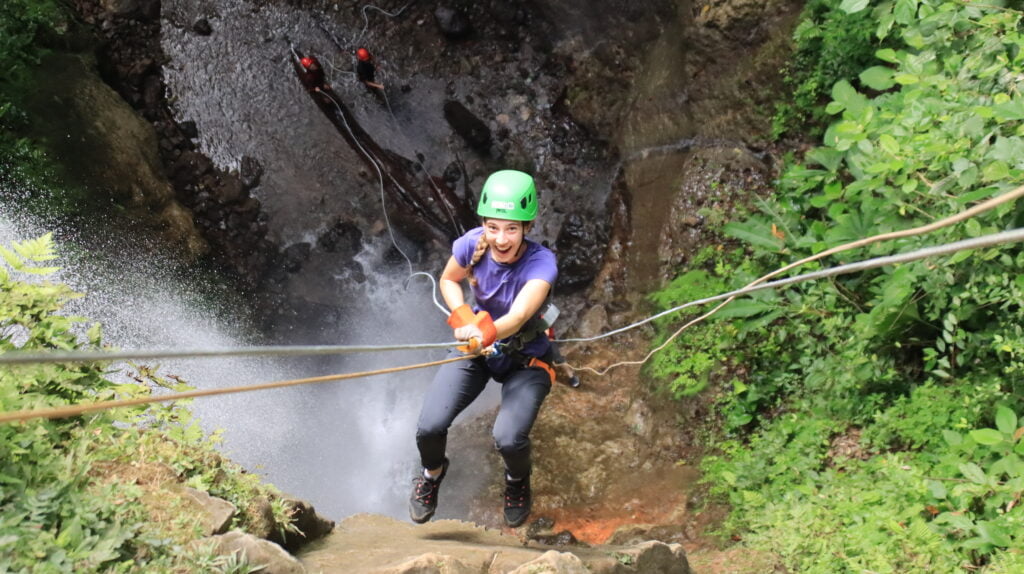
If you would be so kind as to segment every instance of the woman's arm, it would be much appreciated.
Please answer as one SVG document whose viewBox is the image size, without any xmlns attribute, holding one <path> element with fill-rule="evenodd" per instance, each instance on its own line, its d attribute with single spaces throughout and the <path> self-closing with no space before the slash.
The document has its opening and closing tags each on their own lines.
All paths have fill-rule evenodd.
<svg viewBox="0 0 1024 574">
<path fill-rule="evenodd" d="M 526 283 L 517 295 L 512 304 L 508 313 L 494 321 L 498 339 L 503 339 L 514 334 L 531 318 L 536 314 L 546 299 L 551 286 L 548 282 L 540 279 L 532 279 Z"/>
<path fill-rule="evenodd" d="M 551 289 L 551 283 L 542 279 L 529 279 L 516 296 L 508 313 L 494 321 L 498 335 L 497 339 L 503 339 L 515 335 L 525 322 L 535 315 L 548 297 L 548 293 Z M 455 329 L 455 338 L 460 341 L 468 341 L 472 339 L 483 339 L 479 327 L 475 324 L 468 324 Z"/>
<path fill-rule="evenodd" d="M 439 289 L 444 300 L 451 311 L 465 303 L 461 282 L 468 276 L 467 269 L 461 266 L 453 255 L 448 261 L 443 271 L 439 281 Z"/>
</svg>

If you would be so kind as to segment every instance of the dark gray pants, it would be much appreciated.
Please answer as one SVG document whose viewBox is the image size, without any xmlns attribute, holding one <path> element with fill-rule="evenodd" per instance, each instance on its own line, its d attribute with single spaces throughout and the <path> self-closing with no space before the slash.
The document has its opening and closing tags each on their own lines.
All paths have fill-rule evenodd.
<svg viewBox="0 0 1024 574">
<path fill-rule="evenodd" d="M 494 377 L 481 358 L 446 364 L 440 367 L 426 396 L 419 418 L 416 437 L 423 468 L 434 469 L 440 467 L 444 462 L 448 429 L 457 415 L 479 396 L 490 379 L 494 378 L 502 384 L 500 408 L 493 428 L 494 444 L 503 458 L 507 473 L 514 478 L 528 477 L 531 470 L 529 433 L 535 421 L 541 405 L 551 388 L 549 376 L 544 370 L 537 368 L 516 368 L 501 377 Z"/>
</svg>

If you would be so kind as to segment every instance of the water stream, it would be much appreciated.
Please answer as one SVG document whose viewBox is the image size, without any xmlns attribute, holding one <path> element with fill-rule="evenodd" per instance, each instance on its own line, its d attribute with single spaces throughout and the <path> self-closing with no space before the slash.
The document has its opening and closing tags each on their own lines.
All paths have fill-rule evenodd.
<svg viewBox="0 0 1024 574">
<path fill-rule="evenodd" d="M 205 430 L 224 429 L 223 452 L 288 493 L 311 501 L 322 514 L 337 520 L 360 511 L 405 517 L 408 482 L 416 465 L 415 420 L 432 371 L 423 371 L 267 391 L 198 399 L 192 406 Z M 5 244 L 55 231 L 61 251 L 59 279 L 86 295 L 67 306 L 67 312 L 103 323 L 106 341 L 125 349 L 220 348 L 252 344 L 260 338 L 241 319 L 247 304 L 221 289 L 215 276 L 173 272 L 173 262 L 132 247 L 132 239 L 91 230 L 86 245 L 75 226 L 41 222 L 0 204 L 0 243 Z M 440 342 L 452 337 L 431 297 L 429 281 L 413 281 L 406 290 L 404 264 L 391 271 L 380 262 L 389 244 L 368 244 L 361 255 L 365 268 L 379 270 L 368 275 L 360 301 L 338 301 L 354 319 L 347 325 L 336 325 L 333 333 L 316 333 L 321 339 L 373 344 Z M 214 388 L 395 366 L 443 358 L 443 351 L 418 351 L 371 355 L 286 359 L 236 358 L 164 361 L 158 373 L 177 375 L 199 389 Z M 491 393 L 476 404 L 475 413 L 497 401 Z M 295 333 L 298 340 L 311 334 Z"/>
</svg>

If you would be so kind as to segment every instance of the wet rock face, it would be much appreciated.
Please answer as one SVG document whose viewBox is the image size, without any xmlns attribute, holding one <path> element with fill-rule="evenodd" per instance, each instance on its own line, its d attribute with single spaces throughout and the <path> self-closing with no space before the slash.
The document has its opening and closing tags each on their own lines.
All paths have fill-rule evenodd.
<svg viewBox="0 0 1024 574">
<path fill-rule="evenodd" d="M 482 153 L 488 153 L 492 140 L 491 132 L 487 125 L 461 103 L 450 99 L 444 103 L 444 116 L 455 132 L 459 135 L 474 149 Z"/>
<path fill-rule="evenodd" d="M 211 160 L 198 151 L 193 140 L 199 135 L 196 125 L 187 121 L 178 123 L 167 106 L 161 67 L 167 60 L 160 46 L 160 0 L 104 0 L 98 3 L 88 0 L 76 0 L 75 5 L 84 21 L 95 26 L 102 36 L 103 44 L 98 53 L 98 66 L 105 80 L 155 128 L 158 141 L 159 160 L 169 177 L 174 197 L 186 208 L 205 241 L 210 242 L 212 258 L 249 288 L 264 287 L 273 280 L 272 269 L 279 257 L 279 248 L 267 239 L 267 227 L 258 201 L 251 197 L 251 190 L 260 183 L 263 167 L 252 157 L 242 163 L 242 175 L 217 169 Z M 196 21 L 195 33 L 212 33 L 212 26 Z"/>
<path fill-rule="evenodd" d="M 98 204 L 108 204 L 112 201 L 124 208 L 131 219 L 138 222 L 145 233 L 154 233 L 175 247 L 185 260 L 193 260 L 207 253 L 209 248 L 191 219 L 191 215 L 176 202 L 174 191 L 165 177 L 159 154 L 159 140 L 152 126 L 138 116 L 125 101 L 96 75 L 91 55 L 55 53 L 44 59 L 37 70 L 40 79 L 25 96 L 25 108 L 34 119 L 25 129 L 27 134 L 47 144 L 53 157 L 63 165 L 72 179 L 92 189 Z"/>
<path fill-rule="evenodd" d="M 561 294 L 577 291 L 590 285 L 597 274 L 601 263 L 601 254 L 606 241 L 603 227 L 594 224 L 593 219 L 589 222 L 577 213 L 572 213 L 565 218 L 555 245 L 559 263 L 559 273 L 556 290 Z"/>
<path fill-rule="evenodd" d="M 451 40 L 462 40 L 467 38 L 473 33 L 472 24 L 463 12 L 457 9 L 446 6 L 439 6 L 434 12 L 434 18 L 440 32 L 447 38 Z"/>
<path fill-rule="evenodd" d="M 361 250 L 363 234 L 357 225 L 351 221 L 338 218 L 317 240 L 317 246 L 322 250 L 328 253 L 337 254 L 342 258 L 351 259 Z"/>
</svg>

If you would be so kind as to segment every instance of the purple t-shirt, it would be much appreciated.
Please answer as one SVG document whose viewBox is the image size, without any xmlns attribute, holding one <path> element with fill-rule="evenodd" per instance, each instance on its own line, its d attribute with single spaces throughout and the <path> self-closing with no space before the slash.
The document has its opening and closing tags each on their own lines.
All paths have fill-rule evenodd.
<svg viewBox="0 0 1024 574">
<path fill-rule="evenodd" d="M 478 284 L 472 288 L 477 308 L 488 312 L 495 320 L 507 314 L 515 298 L 528 281 L 535 279 L 543 280 L 553 286 L 558 275 L 556 258 L 549 249 L 529 239 L 525 239 L 526 249 L 522 256 L 513 263 L 508 264 L 495 262 L 487 251 L 472 270 Z M 478 226 L 453 242 L 453 256 L 461 266 L 468 267 L 483 229 Z M 546 335 L 541 335 L 525 345 L 522 351 L 524 355 L 538 357 L 543 356 L 551 345 Z M 504 354 L 488 359 L 488 365 L 496 372 L 506 371 L 511 364 L 511 358 Z"/>
</svg>

